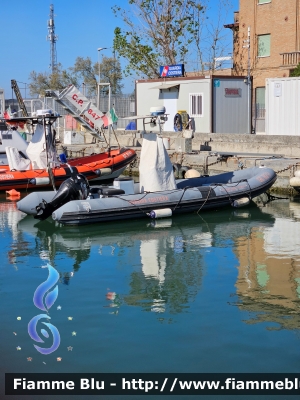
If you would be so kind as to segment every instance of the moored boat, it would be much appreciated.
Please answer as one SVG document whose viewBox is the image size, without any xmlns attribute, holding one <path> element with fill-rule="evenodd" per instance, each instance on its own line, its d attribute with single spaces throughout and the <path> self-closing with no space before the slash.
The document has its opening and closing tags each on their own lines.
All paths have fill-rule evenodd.
<svg viewBox="0 0 300 400">
<path fill-rule="evenodd" d="M 140 173 L 140 183 L 135 183 L 127 179 L 114 180 L 114 186 L 109 187 L 99 186 L 91 189 L 87 198 L 79 198 L 72 200 L 66 194 L 66 187 L 62 188 L 56 193 L 32 193 L 17 203 L 18 209 L 39 219 L 44 219 L 51 215 L 54 220 L 62 224 L 71 225 L 87 224 L 146 217 L 157 218 L 191 212 L 199 213 L 205 210 L 221 208 L 227 206 L 239 207 L 248 204 L 252 199 L 268 190 L 273 184 L 277 177 L 273 169 L 256 167 L 224 173 L 208 177 L 181 179 L 175 181 L 172 166 L 162 142 L 162 138 L 157 138 L 155 134 L 148 134 L 144 140 L 141 154 Z M 151 163 L 151 159 L 155 161 L 156 165 Z"/>
<path fill-rule="evenodd" d="M 133 149 L 121 148 L 115 148 L 99 154 L 93 154 L 89 156 L 79 157 L 63 161 L 56 155 L 55 138 L 52 128 L 52 124 L 59 116 L 52 113 L 50 109 L 48 113 L 44 113 L 41 109 L 41 113 L 35 117 L 13 118 L 6 122 L 10 124 L 10 129 L 0 132 L 1 136 L 0 153 L 0 191 L 7 191 L 11 189 L 21 190 L 22 189 L 30 190 L 40 188 L 48 188 L 59 187 L 63 181 L 69 178 L 74 170 L 82 175 L 88 180 L 99 180 L 103 182 L 112 182 L 114 178 L 118 177 L 124 170 L 135 158 L 136 154 Z M 29 144 L 21 137 L 16 128 L 19 123 L 23 124 L 26 122 L 32 124 L 35 128 L 35 132 L 31 141 Z"/>
</svg>

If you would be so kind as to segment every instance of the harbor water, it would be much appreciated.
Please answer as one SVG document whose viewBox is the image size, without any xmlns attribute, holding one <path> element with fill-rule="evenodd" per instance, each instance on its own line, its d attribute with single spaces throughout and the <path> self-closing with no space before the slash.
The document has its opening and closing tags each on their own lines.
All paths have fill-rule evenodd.
<svg viewBox="0 0 300 400">
<path fill-rule="evenodd" d="M 1 364 L 0 398 L 17 399 L 21 397 L 4 395 L 4 373 L 202 373 L 300 373 L 300 198 L 278 199 L 259 207 L 253 204 L 245 208 L 206 212 L 157 220 L 143 220 L 78 227 L 62 227 L 50 221 L 39 222 L 19 212 L 15 202 L 2 197 L 0 201 L 1 266 L 0 271 Z M 51 333 L 43 336 L 44 343 L 39 343 L 32 338 L 29 327 L 32 319 L 41 314 L 48 314 L 60 337 L 56 350 L 48 354 L 41 353 L 34 345 L 49 349 L 54 343 Z M 38 288 L 51 275 L 49 266 L 53 267 L 57 294 L 48 303 L 48 310 L 44 311 L 38 308 Z M 156 396 L 149 394 L 145 396 L 137 395 L 132 398 L 162 399 L 171 397 L 166 395 Z M 55 396 L 55 399 L 86 399 L 94 396 Z M 108 399 L 127 399 L 131 396 L 104 396 Z M 227 396 L 201 396 L 210 399 L 231 397 Z M 255 398 L 268 399 L 279 397 L 259 395 Z M 235 399 L 253 397 L 236 395 Z M 176 398 L 187 399 L 192 397 L 185 395 Z M 24 394 L 21 399 L 33 398 Z M 45 395 L 36 398 L 53 398 Z"/>
</svg>

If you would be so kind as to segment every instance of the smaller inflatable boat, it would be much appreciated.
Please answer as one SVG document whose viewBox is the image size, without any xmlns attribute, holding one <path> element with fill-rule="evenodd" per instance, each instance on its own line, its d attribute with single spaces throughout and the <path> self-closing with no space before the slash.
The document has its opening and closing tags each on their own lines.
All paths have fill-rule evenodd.
<svg viewBox="0 0 300 400">
<path fill-rule="evenodd" d="M 62 224 L 69 225 L 74 225 L 100 223 L 111 221 L 139 218 L 153 218 L 168 217 L 179 214 L 191 212 L 201 212 L 211 209 L 215 210 L 227 206 L 240 207 L 248 204 L 254 198 L 267 191 L 274 183 L 277 177 L 275 172 L 269 168 L 255 167 L 211 176 L 176 180 L 176 188 L 168 190 L 150 192 L 141 190 L 141 185 L 128 178 L 119 178 L 115 180 L 113 186 L 95 186 L 90 188 L 87 180 L 76 174 L 65 181 L 57 192 L 33 192 L 17 203 L 18 209 L 41 220 L 45 219 L 52 215 L 52 219 Z M 89 193 L 87 197 L 83 195 Z"/>
</svg>

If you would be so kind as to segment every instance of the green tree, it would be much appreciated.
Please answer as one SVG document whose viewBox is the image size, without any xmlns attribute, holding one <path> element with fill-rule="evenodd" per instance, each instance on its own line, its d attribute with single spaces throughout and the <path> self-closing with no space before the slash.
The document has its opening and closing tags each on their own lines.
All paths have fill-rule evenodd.
<svg viewBox="0 0 300 400">
<path fill-rule="evenodd" d="M 113 7 L 114 14 L 123 20 L 125 28 L 116 27 L 114 33 L 114 47 L 118 54 L 126 59 L 128 63 L 125 70 L 125 75 L 130 75 L 134 72 L 148 78 L 159 77 L 159 65 L 183 63 L 192 65 L 191 69 L 197 70 L 214 69 L 215 65 L 215 58 L 226 54 L 226 48 L 223 44 L 224 38 L 222 34 L 224 28 L 222 23 L 231 5 L 230 0 L 215 0 L 218 4 L 218 16 L 214 22 L 208 19 L 209 6 L 210 0 L 129 0 L 130 10 L 125 10 L 117 6 Z"/>
<path fill-rule="evenodd" d="M 57 90 L 61 90 L 71 84 L 78 85 L 78 82 L 76 77 L 66 70 L 62 69 L 62 65 L 58 64 L 54 73 L 52 74 L 48 72 L 39 73 L 35 71 L 31 71 L 29 78 L 30 83 L 29 84 L 30 94 L 33 96 L 37 95 L 45 96 L 45 91 L 50 89 Z"/>
<path fill-rule="evenodd" d="M 295 69 L 291 71 L 290 76 L 291 77 L 299 77 L 300 75 L 300 62 Z"/>
<path fill-rule="evenodd" d="M 104 57 L 103 56 L 101 64 L 100 62 L 101 82 L 109 82 L 111 86 L 111 90 L 112 94 L 118 94 L 122 93 L 122 89 L 125 85 L 121 84 L 122 78 L 122 70 L 120 62 L 117 58 L 113 57 Z"/>
<path fill-rule="evenodd" d="M 78 56 L 75 61 L 74 66 L 69 68 L 72 74 L 76 76 L 79 81 L 84 82 L 87 92 L 87 94 L 91 96 L 95 95 L 97 87 L 96 64 L 93 64 L 91 58 L 89 57 L 85 58 Z"/>
<path fill-rule="evenodd" d="M 62 90 L 69 85 L 73 84 L 78 87 L 84 82 L 88 96 L 95 96 L 97 89 L 97 83 L 99 79 L 99 62 L 93 63 L 90 58 L 77 57 L 73 66 L 64 71 L 60 63 L 53 74 L 45 72 L 43 73 L 39 73 L 32 71 L 29 78 L 30 82 L 29 87 L 31 95 L 44 95 L 46 90 Z M 121 93 L 123 85 L 121 84 L 122 76 L 121 66 L 119 61 L 113 57 L 109 58 L 105 56 L 100 64 L 101 82 L 106 82 L 111 84 L 111 88 L 112 94 L 116 94 Z M 108 91 L 107 87 L 103 86 L 103 92 Z"/>
<path fill-rule="evenodd" d="M 77 57 L 74 66 L 70 68 L 72 74 L 76 75 L 79 80 L 81 79 L 85 84 L 89 95 L 95 95 L 97 88 L 97 84 L 99 80 L 99 63 L 97 62 L 93 64 L 90 58 L 88 56 L 87 58 Z M 121 84 L 122 76 L 122 72 L 120 62 L 114 57 L 103 57 L 100 65 L 101 83 L 110 83 L 111 87 L 111 93 L 116 94 L 121 93 L 123 85 Z M 106 85 L 101 88 L 101 91 L 105 93 L 109 91 Z"/>
</svg>

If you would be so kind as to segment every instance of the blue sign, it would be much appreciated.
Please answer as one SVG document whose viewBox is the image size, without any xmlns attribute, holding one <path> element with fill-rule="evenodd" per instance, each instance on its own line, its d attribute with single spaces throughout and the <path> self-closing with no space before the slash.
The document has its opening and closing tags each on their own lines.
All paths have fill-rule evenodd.
<svg viewBox="0 0 300 400">
<path fill-rule="evenodd" d="M 174 77 L 183 76 L 184 74 L 184 64 L 178 64 L 176 65 L 172 65 L 160 66 L 160 76 L 163 77 Z"/>
<path fill-rule="evenodd" d="M 220 87 L 220 80 L 218 79 L 214 79 L 213 84 L 214 82 L 214 87 Z"/>
</svg>

